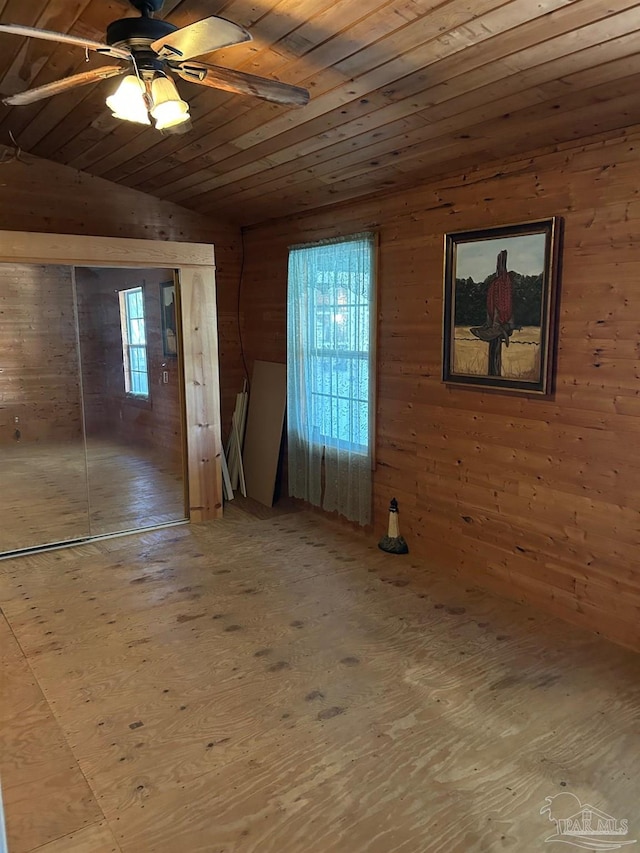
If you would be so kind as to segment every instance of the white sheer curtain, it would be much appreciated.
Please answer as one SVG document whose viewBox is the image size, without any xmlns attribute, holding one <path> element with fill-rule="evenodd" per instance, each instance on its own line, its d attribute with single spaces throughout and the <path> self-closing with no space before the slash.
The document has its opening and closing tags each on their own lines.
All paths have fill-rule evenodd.
<svg viewBox="0 0 640 853">
<path fill-rule="evenodd" d="M 373 423 L 375 375 L 375 327 L 374 276 L 375 234 L 365 233 L 290 248 L 288 286 L 288 402 L 289 494 L 366 525 L 371 519 L 371 479 L 374 427 Z"/>
</svg>

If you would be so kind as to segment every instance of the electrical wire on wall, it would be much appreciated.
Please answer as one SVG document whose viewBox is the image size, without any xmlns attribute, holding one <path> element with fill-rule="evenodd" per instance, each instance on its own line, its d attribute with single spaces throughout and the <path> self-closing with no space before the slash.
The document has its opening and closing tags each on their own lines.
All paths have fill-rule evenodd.
<svg viewBox="0 0 640 853">
<path fill-rule="evenodd" d="M 25 165 L 31 165 L 28 161 L 23 158 L 23 152 L 21 148 L 18 144 L 11 130 L 9 130 L 9 135 L 13 149 L 11 152 L 4 150 L 0 153 L 0 165 L 3 165 L 15 162 L 21 163 Z"/>
<path fill-rule="evenodd" d="M 237 323 L 241 357 L 247 382 L 247 386 L 250 387 L 250 381 L 244 348 L 240 311 L 245 259 L 244 229 L 241 229 L 241 260 L 239 278 L 237 301 Z"/>
</svg>

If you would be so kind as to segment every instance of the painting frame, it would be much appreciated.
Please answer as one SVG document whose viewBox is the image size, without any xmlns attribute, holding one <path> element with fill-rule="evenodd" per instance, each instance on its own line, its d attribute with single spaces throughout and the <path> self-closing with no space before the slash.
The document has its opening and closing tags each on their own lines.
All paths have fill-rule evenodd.
<svg viewBox="0 0 640 853">
<path fill-rule="evenodd" d="M 166 358 L 178 358 L 177 316 L 176 285 L 174 280 L 160 283 L 160 303 L 163 356 Z"/>
<path fill-rule="evenodd" d="M 447 384 L 529 395 L 547 396 L 553 394 L 562 220 L 559 216 L 534 221 L 444 234 L 444 292 L 442 366 L 442 381 Z"/>
</svg>

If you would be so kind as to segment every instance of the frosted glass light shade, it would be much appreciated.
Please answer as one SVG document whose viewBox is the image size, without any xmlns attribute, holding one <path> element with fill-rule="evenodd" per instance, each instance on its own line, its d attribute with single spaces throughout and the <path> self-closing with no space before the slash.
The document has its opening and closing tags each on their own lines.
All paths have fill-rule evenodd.
<svg viewBox="0 0 640 853">
<path fill-rule="evenodd" d="M 149 125 L 150 123 L 146 104 L 144 99 L 145 89 L 144 85 L 135 75 L 126 75 L 115 92 L 106 99 L 106 103 L 113 113 L 114 117 L 138 123 Z"/>
<path fill-rule="evenodd" d="M 176 87 L 172 80 L 164 76 L 157 76 L 151 84 L 151 92 L 153 104 L 150 111 L 155 121 L 156 128 L 160 130 L 174 127 L 190 119 L 188 103 L 181 99 Z"/>
</svg>

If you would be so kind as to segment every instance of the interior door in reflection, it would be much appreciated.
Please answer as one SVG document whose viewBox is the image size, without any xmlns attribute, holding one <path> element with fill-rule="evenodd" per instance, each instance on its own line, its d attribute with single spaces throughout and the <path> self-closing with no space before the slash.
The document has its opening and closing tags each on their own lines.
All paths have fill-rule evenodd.
<svg viewBox="0 0 640 853">
<path fill-rule="evenodd" d="M 87 537 L 89 533 L 86 469 L 82 426 L 83 422 L 73 290 L 72 267 L 3 263 L 0 269 L 0 553 Z"/>
<path fill-rule="evenodd" d="M 91 534 L 95 535 L 148 527 L 185 518 L 185 487 L 183 469 L 183 443 L 175 275 L 170 269 L 85 268 L 75 269 L 84 408 Z"/>
</svg>

